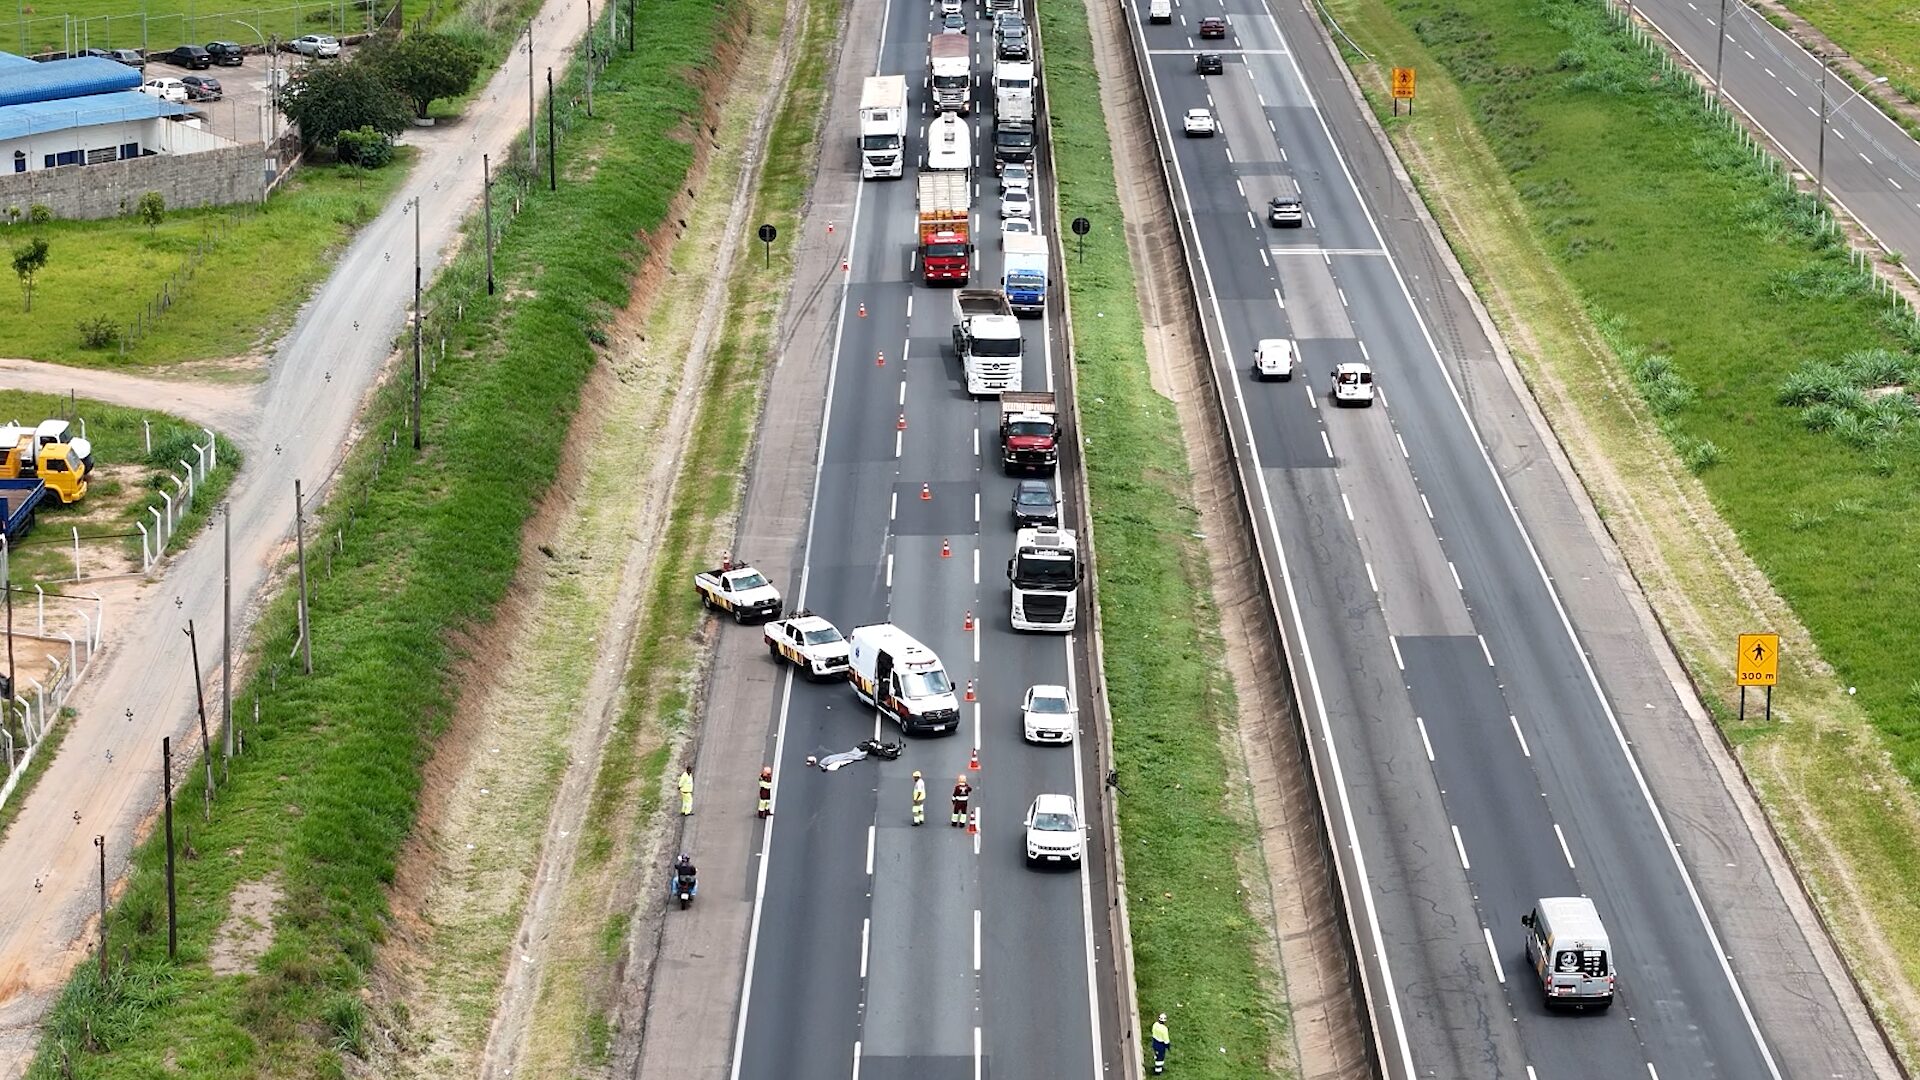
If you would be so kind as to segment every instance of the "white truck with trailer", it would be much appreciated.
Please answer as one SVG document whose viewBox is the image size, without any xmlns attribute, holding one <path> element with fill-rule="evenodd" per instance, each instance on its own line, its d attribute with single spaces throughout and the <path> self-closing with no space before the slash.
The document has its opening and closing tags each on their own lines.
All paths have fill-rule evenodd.
<svg viewBox="0 0 1920 1080">
<path fill-rule="evenodd" d="M 851 650 L 848 677 L 858 698 L 892 718 L 905 734 L 953 733 L 959 729 L 959 709 L 953 683 L 936 654 L 894 624 L 876 624 L 853 628 L 850 636 Z"/>
<path fill-rule="evenodd" d="M 1015 554 L 1008 564 L 1008 576 L 1011 588 L 1010 614 L 1013 629 L 1023 631 L 1068 632 L 1075 628 L 1077 621 L 1077 589 L 1082 573 L 1076 534 L 1071 530 L 1050 525 L 1020 529 L 1016 536 Z"/>
<path fill-rule="evenodd" d="M 865 79 L 859 116 L 859 138 L 863 179 L 899 178 L 904 175 L 907 92 L 905 76 L 871 76 Z"/>
<path fill-rule="evenodd" d="M 782 611 L 782 595 L 762 573 L 749 565 L 729 563 L 695 575 L 694 584 L 704 608 L 731 613 L 736 622 L 744 622 L 751 618 L 779 619 Z"/>
<path fill-rule="evenodd" d="M 962 365 L 969 395 L 990 396 L 1022 389 L 1024 346 L 1021 328 L 1005 296 L 998 289 L 962 289 L 954 293 L 952 337 L 953 348 Z"/>
<path fill-rule="evenodd" d="M 969 36 L 964 34 L 935 34 L 931 39 L 929 55 L 929 77 L 935 104 L 940 111 L 969 115 L 971 111 L 972 79 L 972 51 Z"/>
<path fill-rule="evenodd" d="M 927 131 L 927 148 L 925 168 L 929 171 L 949 171 L 966 172 L 970 170 L 973 162 L 970 130 L 966 122 L 954 113 L 942 113 L 928 124 Z"/>
</svg>

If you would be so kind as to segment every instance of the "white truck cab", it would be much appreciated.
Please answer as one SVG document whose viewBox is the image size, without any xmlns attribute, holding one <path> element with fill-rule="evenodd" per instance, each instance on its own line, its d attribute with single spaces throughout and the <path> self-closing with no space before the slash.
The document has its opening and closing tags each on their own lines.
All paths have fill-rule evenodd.
<svg viewBox="0 0 1920 1080">
<path fill-rule="evenodd" d="M 1289 339 L 1270 338 L 1259 340 L 1254 351 L 1253 372 L 1256 379 L 1276 378 L 1283 380 L 1291 379 L 1297 361 L 1295 344 Z"/>
</svg>

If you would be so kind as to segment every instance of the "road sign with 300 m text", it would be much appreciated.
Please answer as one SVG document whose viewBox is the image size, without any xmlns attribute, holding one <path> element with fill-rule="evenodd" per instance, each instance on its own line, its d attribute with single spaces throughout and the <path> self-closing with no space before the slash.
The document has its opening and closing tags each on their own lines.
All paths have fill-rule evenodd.
<svg viewBox="0 0 1920 1080">
<path fill-rule="evenodd" d="M 1755 633 L 1739 635 L 1736 670 L 1738 685 L 1768 687 L 1776 685 L 1778 669 L 1778 635 L 1773 633 Z"/>
<path fill-rule="evenodd" d="M 1394 67 L 1392 71 L 1392 98 L 1396 100 L 1412 100 L 1415 96 L 1415 69 L 1408 67 Z"/>
</svg>

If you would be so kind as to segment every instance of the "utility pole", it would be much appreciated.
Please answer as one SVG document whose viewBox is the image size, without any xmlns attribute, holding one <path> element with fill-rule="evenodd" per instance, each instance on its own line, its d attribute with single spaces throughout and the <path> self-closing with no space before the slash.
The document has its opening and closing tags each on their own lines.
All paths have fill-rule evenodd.
<svg viewBox="0 0 1920 1080">
<path fill-rule="evenodd" d="M 1722 95 L 1722 80 L 1721 76 L 1726 36 L 1725 26 L 1727 7 L 1727 0 L 1721 0 L 1719 19 L 1716 24 L 1717 40 L 1715 73 L 1714 78 L 1715 97 L 1718 102 Z"/>
<path fill-rule="evenodd" d="M 224 729 L 224 754 L 223 779 L 230 778 L 230 761 L 234 753 L 234 742 L 232 706 L 231 640 L 232 627 L 231 610 L 231 507 L 229 502 L 223 508 L 223 611 L 222 666 L 223 695 L 222 714 Z"/>
<path fill-rule="evenodd" d="M 553 91 L 552 68 L 548 67 L 546 72 L 549 138 L 548 154 L 550 178 L 550 191 L 557 191 L 557 137 L 555 127 L 556 121 Z"/>
<path fill-rule="evenodd" d="M 13 603 L 12 599 L 13 591 L 10 580 L 10 546 L 4 537 L 0 537 L 0 587 L 5 593 L 6 642 L 7 654 L 7 694 L 9 701 L 0 705 L 10 705 L 12 696 L 17 693 L 13 630 L 12 625 Z"/>
<path fill-rule="evenodd" d="M 171 757 L 170 736 L 163 736 L 163 796 L 166 861 L 165 865 L 168 921 L 168 960 L 175 960 L 177 947 L 177 907 L 175 865 L 175 849 L 173 837 L 173 810 L 171 786 Z"/>
<path fill-rule="evenodd" d="M 535 140 L 535 125 L 536 119 L 533 32 L 533 24 L 530 20 L 527 31 L 527 48 L 529 64 L 528 71 L 528 138 L 529 168 L 537 166 L 537 148 Z"/>
<path fill-rule="evenodd" d="M 100 934 L 99 945 L 100 977 L 104 986 L 108 976 L 106 881 L 106 856 L 104 844 L 104 835 L 96 835 L 93 842 L 99 853 L 99 924 Z"/>
<path fill-rule="evenodd" d="M 190 641 L 190 653 L 196 689 L 197 712 L 203 744 L 203 756 L 205 760 L 207 788 L 205 800 L 207 816 L 210 821 L 210 803 L 214 788 L 210 740 L 206 718 L 203 689 L 197 657 L 197 638 L 194 631 L 193 622 L 190 618 L 185 632 Z"/>
<path fill-rule="evenodd" d="M 1827 63 L 1825 56 L 1818 56 L 1821 67 L 1819 86 L 1819 95 L 1820 103 L 1818 112 L 1820 123 L 1816 177 L 1816 195 L 1821 198 L 1825 198 L 1824 175 L 1824 151 L 1828 118 L 1828 101 L 1826 93 Z"/>
<path fill-rule="evenodd" d="M 495 281 L 493 265 L 493 248 L 494 236 L 491 224 L 490 179 L 490 166 L 489 155 L 483 154 L 483 205 L 485 236 L 485 258 L 488 296 L 495 294 Z"/>
<path fill-rule="evenodd" d="M 303 674 L 311 675 L 312 671 L 307 582 L 304 558 L 304 536 L 301 482 L 296 478 L 295 483 L 296 509 L 296 539 L 299 586 L 298 623 L 303 655 Z"/>
<path fill-rule="evenodd" d="M 635 0 L 628 0 L 627 44 L 630 54 L 635 50 Z"/>
<path fill-rule="evenodd" d="M 421 347 L 422 323 L 421 298 L 422 277 L 421 254 L 421 204 L 418 194 L 414 199 L 415 241 L 413 323 L 412 343 L 413 347 L 412 424 L 412 439 L 414 451 L 419 451 L 422 446 L 421 423 L 422 373 Z"/>
</svg>

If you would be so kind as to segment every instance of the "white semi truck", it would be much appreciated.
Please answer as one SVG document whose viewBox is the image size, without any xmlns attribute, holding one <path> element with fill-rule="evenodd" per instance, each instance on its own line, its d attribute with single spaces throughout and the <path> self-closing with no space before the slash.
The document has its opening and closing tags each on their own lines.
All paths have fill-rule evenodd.
<svg viewBox="0 0 1920 1080">
<path fill-rule="evenodd" d="M 1001 60 L 996 63 L 994 70 L 995 116 L 997 122 L 1033 122 L 1035 118 L 1034 96 L 1038 70 L 1033 62 Z"/>
<path fill-rule="evenodd" d="M 963 289 L 954 293 L 952 338 L 953 348 L 962 365 L 969 395 L 989 396 L 1022 389 L 1024 345 L 1020 326 L 1004 294 L 996 289 Z"/>
<path fill-rule="evenodd" d="M 972 52 L 969 34 L 936 34 L 931 38 L 929 58 L 931 88 L 936 105 L 940 111 L 970 115 L 971 109 L 972 75 L 971 70 Z"/>
<path fill-rule="evenodd" d="M 1026 631 L 1065 632 L 1074 630 L 1077 620 L 1076 590 L 1082 575 L 1076 535 L 1072 530 L 1051 526 L 1021 529 L 1017 534 L 1014 557 L 1008 562 L 1008 576 L 1011 587 L 1011 622 L 1014 629 Z"/>
<path fill-rule="evenodd" d="M 900 178 L 904 175 L 906 116 L 906 81 L 903 75 L 869 77 L 865 79 L 859 118 L 859 139 L 863 179 Z"/>
</svg>

